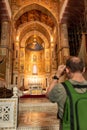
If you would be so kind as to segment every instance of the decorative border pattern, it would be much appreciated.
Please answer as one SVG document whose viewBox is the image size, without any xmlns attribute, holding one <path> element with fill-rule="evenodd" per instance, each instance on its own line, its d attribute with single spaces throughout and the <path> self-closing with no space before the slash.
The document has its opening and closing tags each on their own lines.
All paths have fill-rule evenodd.
<svg viewBox="0 0 87 130">
<path fill-rule="evenodd" d="M 6 99 L 8 98 L 4 99 L 0 99 L 0 128 L 9 129 L 9 130 L 12 129 L 14 130 L 17 126 L 17 113 L 18 109 L 17 111 L 18 105 L 18 99 L 17 98 L 11 99 Z"/>
</svg>

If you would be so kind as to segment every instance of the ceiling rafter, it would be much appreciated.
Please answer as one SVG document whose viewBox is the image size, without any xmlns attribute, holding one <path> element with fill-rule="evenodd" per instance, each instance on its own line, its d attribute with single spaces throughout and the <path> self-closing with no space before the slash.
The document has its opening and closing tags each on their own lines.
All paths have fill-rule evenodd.
<svg viewBox="0 0 87 130">
<path fill-rule="evenodd" d="M 62 18 L 61 23 L 65 23 L 66 21 L 67 24 L 71 23 L 76 24 L 80 22 L 82 16 L 83 18 L 84 14 L 84 8 L 85 10 L 84 4 L 84 0 L 77 1 L 75 0 L 69 0 L 66 7 Z"/>
<path fill-rule="evenodd" d="M 10 18 L 9 17 L 8 10 L 6 6 L 5 0 L 0 0 L 0 22 L 3 21 L 9 21 Z"/>
</svg>

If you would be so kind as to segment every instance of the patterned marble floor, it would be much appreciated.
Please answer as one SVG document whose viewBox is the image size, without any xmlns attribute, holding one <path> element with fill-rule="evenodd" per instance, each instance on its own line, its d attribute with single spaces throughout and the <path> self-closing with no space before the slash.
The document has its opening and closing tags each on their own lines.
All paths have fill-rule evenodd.
<svg viewBox="0 0 87 130">
<path fill-rule="evenodd" d="M 49 101 L 48 99 L 44 98 L 39 99 L 35 99 L 31 98 L 32 99 L 20 99 L 19 102 L 19 111 L 20 109 L 19 113 L 18 124 L 18 129 L 16 130 L 58 130 L 59 128 L 59 121 L 56 116 L 57 108 L 56 104 L 54 104 L 50 102 Z"/>
</svg>

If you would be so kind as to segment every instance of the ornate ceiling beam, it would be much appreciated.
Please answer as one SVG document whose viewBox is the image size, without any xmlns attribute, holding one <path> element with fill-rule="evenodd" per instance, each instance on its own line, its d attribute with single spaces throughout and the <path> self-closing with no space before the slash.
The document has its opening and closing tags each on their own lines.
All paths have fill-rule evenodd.
<svg viewBox="0 0 87 130">
<path fill-rule="evenodd" d="M 0 0 L 0 17 L 1 21 L 7 21 L 11 19 L 11 10 L 8 0 Z"/>
<path fill-rule="evenodd" d="M 67 6 L 69 0 L 65 0 L 62 7 L 60 11 L 60 17 L 59 15 L 60 22 L 63 17 L 63 15 Z"/>
<path fill-rule="evenodd" d="M 62 15 L 60 13 L 61 17 L 61 20 L 60 18 L 61 22 L 62 23 L 66 23 L 64 22 L 68 23 L 72 23 L 76 24 L 79 23 L 80 19 L 83 17 L 84 13 L 84 8 L 85 10 L 84 5 L 84 0 L 77 1 L 75 0 L 68 0 L 67 4 L 65 4 L 67 5 L 63 7 L 65 7 L 63 12 Z"/>
</svg>

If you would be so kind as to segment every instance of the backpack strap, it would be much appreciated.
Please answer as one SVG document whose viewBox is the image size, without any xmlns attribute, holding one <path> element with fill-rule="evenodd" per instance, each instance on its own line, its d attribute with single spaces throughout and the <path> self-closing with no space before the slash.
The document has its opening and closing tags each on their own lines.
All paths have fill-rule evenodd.
<svg viewBox="0 0 87 130">
<path fill-rule="evenodd" d="M 73 85 L 74 88 L 78 88 L 79 89 L 83 88 L 87 88 L 87 85 Z"/>
<path fill-rule="evenodd" d="M 67 85 L 67 87 L 64 86 L 68 94 L 69 94 L 68 91 L 70 91 L 73 92 L 71 93 L 72 94 L 72 93 L 78 93 L 76 91 L 74 88 L 78 88 L 78 89 L 85 88 L 87 89 L 87 85 L 78 85 L 77 83 L 76 85 L 72 85 L 72 83 L 70 81 L 67 80 L 61 84 L 66 84 Z M 68 88 L 67 88 L 68 87 Z M 68 89 L 68 90 L 67 89 Z"/>
<path fill-rule="evenodd" d="M 73 112 L 74 114 L 73 105 L 72 94 L 71 94 L 73 90 L 74 93 L 74 90 L 72 85 L 68 80 L 62 83 L 62 84 L 64 87 L 66 91 L 68 98 L 69 96 L 70 108 L 70 122 L 71 130 L 74 130 L 74 116 Z"/>
</svg>

